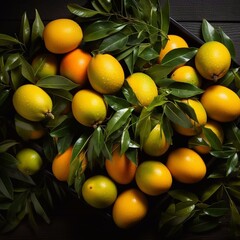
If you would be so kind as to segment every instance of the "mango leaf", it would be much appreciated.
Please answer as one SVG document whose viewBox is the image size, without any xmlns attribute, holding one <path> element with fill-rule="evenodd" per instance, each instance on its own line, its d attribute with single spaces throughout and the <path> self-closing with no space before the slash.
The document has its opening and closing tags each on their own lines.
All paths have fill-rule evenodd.
<svg viewBox="0 0 240 240">
<path fill-rule="evenodd" d="M 222 144 L 221 142 L 215 133 L 209 128 L 203 127 L 202 130 L 204 135 L 208 141 L 210 146 L 211 146 L 212 149 L 217 150 L 221 150 L 222 148 Z"/>
<path fill-rule="evenodd" d="M 35 193 L 31 193 L 31 200 L 33 204 L 34 208 L 38 215 L 39 215 L 47 222 L 45 223 L 50 223 L 50 220 L 46 213 L 44 209 L 37 198 Z"/>
<path fill-rule="evenodd" d="M 20 143 L 14 140 L 11 140 L 7 139 L 9 140 L 5 140 L 1 142 L 0 143 L 0 153 L 4 153 L 8 151 L 9 149 L 17 144 L 18 144 Z"/>
<path fill-rule="evenodd" d="M 237 169 L 239 168 L 237 168 L 239 164 L 239 158 L 237 153 L 234 154 L 229 156 L 229 157 L 226 164 L 226 176 L 228 176 L 232 173 L 239 170 Z"/>
<path fill-rule="evenodd" d="M 107 14 L 104 12 L 94 11 L 94 10 L 83 7 L 78 4 L 74 3 L 71 3 L 67 5 L 68 10 L 73 14 L 81 18 L 89 18 L 93 17 L 98 14 L 105 15 Z"/>
<path fill-rule="evenodd" d="M 189 226 L 190 231 L 196 233 L 200 233 L 207 232 L 216 228 L 219 224 L 219 220 L 217 218 L 211 219 L 213 218 L 209 219 L 201 218 L 199 219 L 197 220 L 199 221 L 192 222 L 194 223 Z"/>
<path fill-rule="evenodd" d="M 232 122 L 228 124 L 225 130 L 225 136 L 227 140 L 228 138 L 228 142 L 229 140 L 237 150 L 240 150 L 240 130 L 237 126 L 236 123 Z"/>
<path fill-rule="evenodd" d="M 121 109 L 115 112 L 114 114 L 108 122 L 106 126 L 106 138 L 112 134 L 120 128 L 127 122 L 129 117 L 130 117 L 132 112 L 135 109 L 131 107 L 129 108 L 127 108 Z"/>
<path fill-rule="evenodd" d="M 169 100 L 165 97 L 169 94 L 167 94 L 164 92 L 161 93 L 155 97 L 152 101 L 147 107 L 147 111 L 149 112 L 154 110 L 154 108 L 161 106 L 162 106 Z"/>
<path fill-rule="evenodd" d="M 175 215 L 179 217 L 186 217 L 188 216 L 194 211 L 195 207 L 195 203 L 192 201 L 187 201 L 183 202 L 180 202 L 176 204 L 176 208 Z"/>
<path fill-rule="evenodd" d="M 17 39 L 11 36 L 4 34 L 0 34 L 0 45 L 1 47 L 8 46 L 17 45 L 21 45 L 24 44 Z"/>
<path fill-rule="evenodd" d="M 112 2 L 108 0 L 94 0 L 90 3 L 96 8 L 94 9 L 98 9 L 95 7 L 97 2 L 98 3 L 99 3 L 102 9 L 107 12 L 109 13 L 111 11 L 112 7 Z"/>
<path fill-rule="evenodd" d="M 137 98 L 132 89 L 127 82 L 128 81 L 125 81 L 123 86 L 122 89 L 121 89 L 124 96 L 127 100 L 128 102 L 134 106 L 137 106 L 139 103 Z"/>
<path fill-rule="evenodd" d="M 117 33 L 112 35 L 108 37 L 103 40 L 99 47 L 99 52 L 109 52 L 114 51 L 119 49 L 123 49 L 126 45 L 128 40 L 128 36 L 120 32 Z"/>
<path fill-rule="evenodd" d="M 235 61 L 236 57 L 236 53 L 234 45 L 230 37 L 226 35 L 226 34 L 220 27 L 219 29 L 219 33 L 221 37 L 221 42 L 226 46 L 230 53 L 233 60 L 234 59 Z"/>
<path fill-rule="evenodd" d="M 205 214 L 212 217 L 221 217 L 226 215 L 229 210 L 229 209 L 225 201 L 218 201 L 220 202 L 215 202 L 203 210 L 204 214 Z"/>
<path fill-rule="evenodd" d="M 117 111 L 123 108 L 127 108 L 132 106 L 131 105 L 129 102 L 122 98 L 118 97 L 114 95 L 104 95 L 104 99 L 107 103 L 107 105 L 111 107 L 113 110 Z"/>
<path fill-rule="evenodd" d="M 88 144 L 92 144 L 94 147 L 94 151 L 98 157 L 99 155 L 100 157 L 100 154 L 102 150 L 104 141 L 104 137 L 102 129 L 99 125 L 97 128 L 95 128 L 91 137 L 89 140 L 90 143 Z"/>
<path fill-rule="evenodd" d="M 136 47 L 132 49 L 134 50 L 126 57 L 125 58 L 124 60 L 131 75 L 134 71 L 135 64 L 138 58 L 138 48 L 140 47 Z"/>
<path fill-rule="evenodd" d="M 67 90 L 61 89 L 52 89 L 49 88 L 45 90 L 50 94 L 61 98 L 71 102 L 73 98 L 73 96 L 71 92 Z"/>
<path fill-rule="evenodd" d="M 42 34 L 44 29 L 44 25 L 39 14 L 37 9 L 35 9 L 35 18 L 33 22 L 31 36 L 31 42 L 34 44 L 37 39 L 40 38 L 40 39 L 42 38 Z"/>
<path fill-rule="evenodd" d="M 160 27 L 161 31 L 167 35 L 169 31 L 170 22 L 170 18 L 169 14 L 170 12 L 170 8 L 169 1 L 167 0 L 163 7 L 161 8 L 160 9 Z M 167 38 L 166 36 L 162 35 L 161 42 L 161 47 L 164 48 L 166 44 L 168 39 Z"/>
<path fill-rule="evenodd" d="M 98 40 L 106 37 L 118 32 L 123 29 L 126 25 L 127 24 L 112 22 L 114 21 L 98 20 L 93 23 L 89 25 L 88 25 L 83 34 L 84 38 L 83 40 L 86 42 Z"/>
<path fill-rule="evenodd" d="M 192 127 L 191 121 L 190 121 L 185 112 L 184 112 L 178 107 L 173 103 L 171 102 L 169 102 L 165 104 L 163 110 L 164 110 L 164 114 L 168 117 L 168 119 L 174 123 L 175 123 L 182 126 L 183 127 L 188 128 Z"/>
<path fill-rule="evenodd" d="M 49 76 L 42 78 L 37 81 L 36 85 L 42 88 L 50 88 L 57 89 L 68 90 L 68 91 L 78 87 L 79 85 L 75 83 L 67 78 L 64 77 L 60 75 L 52 75 L 54 76 Z"/>
<path fill-rule="evenodd" d="M 120 154 L 124 154 L 127 150 L 129 148 L 130 140 L 131 140 L 130 135 L 128 129 L 129 128 L 124 128 L 121 138 L 121 150 Z"/>
<path fill-rule="evenodd" d="M 12 53 L 14 54 L 10 54 L 7 59 L 5 65 L 5 70 L 8 71 L 12 70 L 20 66 L 21 64 L 21 55 L 18 53 Z"/>
<path fill-rule="evenodd" d="M 173 189 L 175 190 L 170 190 L 168 193 L 171 197 L 182 202 L 186 202 L 189 201 L 195 203 L 199 202 L 198 201 L 198 199 L 197 195 L 191 192 L 185 190 L 179 189 Z"/>
<path fill-rule="evenodd" d="M 192 59 L 196 54 L 198 50 L 199 49 L 192 47 L 188 47 L 190 48 L 180 48 L 174 49 L 167 53 L 163 59 L 161 63 L 163 65 L 168 66 L 172 66 L 177 67 L 186 63 Z"/>
<path fill-rule="evenodd" d="M 28 20 L 26 12 L 24 12 L 24 14 L 22 16 L 21 20 L 21 24 L 19 36 L 21 43 L 22 41 L 24 45 L 28 44 L 30 38 L 31 32 L 30 23 L 29 25 L 29 20 Z"/>
<path fill-rule="evenodd" d="M 1 160 L 0 165 L 2 167 L 10 168 L 14 168 L 16 167 L 17 159 L 11 154 L 7 152 L 2 152 L 0 155 Z"/>
<path fill-rule="evenodd" d="M 13 186 L 10 178 L 1 168 L 0 173 L 0 192 L 6 197 L 10 199 L 13 199 Z"/>
<path fill-rule="evenodd" d="M 220 188 L 222 186 L 221 183 L 215 183 L 210 185 L 204 190 L 204 192 L 202 193 L 201 200 L 203 202 L 205 202 L 217 192 Z"/>
<path fill-rule="evenodd" d="M 232 68 L 224 75 L 225 76 L 218 80 L 218 82 L 219 84 L 225 86 L 230 86 L 231 84 L 235 79 L 237 75 L 237 73 L 239 70 L 239 68 Z M 235 81 L 237 89 L 238 87 L 239 89 L 240 83 L 237 81 Z"/>
<path fill-rule="evenodd" d="M 194 85 L 189 83 L 179 82 L 174 81 L 173 83 L 168 86 L 168 90 L 170 91 L 170 94 L 176 97 L 183 98 L 189 98 L 194 96 L 199 95 L 205 91 L 201 89 Z"/>
<path fill-rule="evenodd" d="M 205 19 L 203 19 L 202 22 L 202 27 L 201 29 L 203 38 L 205 42 L 214 41 L 220 41 L 221 39 L 217 30 Z"/>
<path fill-rule="evenodd" d="M 147 61 L 150 61 L 157 58 L 159 54 L 159 53 L 154 50 L 151 46 L 148 45 L 150 44 L 142 44 L 144 43 L 140 44 L 139 48 L 139 52 L 138 56 L 143 59 Z"/>
<path fill-rule="evenodd" d="M 34 71 L 30 63 L 22 56 L 20 57 L 21 65 L 21 72 L 24 78 L 25 78 L 31 82 L 31 83 L 35 83 L 35 76 Z"/>
<path fill-rule="evenodd" d="M 234 233 L 234 234 L 238 239 L 240 236 L 240 216 L 239 211 L 236 205 L 232 199 L 229 199 L 230 208 L 231 220 L 231 225 L 233 229 Z"/>
<path fill-rule="evenodd" d="M 138 154 L 139 152 L 137 147 L 129 147 L 125 153 L 128 159 L 137 165 L 139 161 L 138 156 Z"/>
<path fill-rule="evenodd" d="M 151 77 L 153 78 L 157 85 L 160 85 L 162 79 L 167 78 L 168 74 L 172 72 L 175 67 L 176 66 L 168 65 L 154 64 L 154 65 L 148 68 L 145 72 L 147 74 Z"/>
<path fill-rule="evenodd" d="M 234 187 L 232 186 L 227 188 L 228 192 L 231 196 L 239 201 L 240 201 L 240 194 L 239 187 Z"/>
</svg>

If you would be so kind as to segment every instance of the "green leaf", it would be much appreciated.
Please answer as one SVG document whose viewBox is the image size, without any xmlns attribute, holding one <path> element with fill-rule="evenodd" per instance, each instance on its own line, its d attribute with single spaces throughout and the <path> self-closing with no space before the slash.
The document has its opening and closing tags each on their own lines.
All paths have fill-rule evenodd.
<svg viewBox="0 0 240 240">
<path fill-rule="evenodd" d="M 240 129 L 237 127 L 236 123 L 232 122 L 230 123 L 229 123 L 225 129 L 225 137 L 232 143 L 234 147 L 236 147 L 237 150 L 240 150 Z"/>
<path fill-rule="evenodd" d="M 135 64 L 138 58 L 138 47 L 134 47 L 132 52 L 126 57 L 125 58 L 124 60 L 131 75 L 134 71 Z"/>
<path fill-rule="evenodd" d="M 99 3 L 104 10 L 105 11 L 109 13 L 111 11 L 112 7 L 112 1 L 110 0 L 97 0 L 98 4 Z M 97 2 L 96 1 L 92 1 L 92 3 L 93 5 L 93 2 Z"/>
<path fill-rule="evenodd" d="M 107 103 L 107 105 L 111 107 L 113 110 L 117 111 L 121 109 L 131 107 L 131 104 L 129 102 L 122 98 L 118 97 L 114 95 L 104 95 L 104 99 Z"/>
<path fill-rule="evenodd" d="M 219 224 L 219 223 L 218 219 L 207 219 L 199 218 L 201 219 L 197 221 L 190 225 L 190 231 L 196 233 L 198 233 L 207 232 L 216 228 Z"/>
<path fill-rule="evenodd" d="M 35 193 L 31 193 L 31 200 L 33 204 L 34 208 L 38 215 L 39 215 L 47 222 L 45 223 L 50 223 L 50 220 L 46 213 L 44 209 L 37 198 Z"/>
<path fill-rule="evenodd" d="M 225 86 L 230 86 L 232 82 L 236 79 L 237 73 L 239 70 L 239 68 L 233 68 L 231 69 L 220 79 L 218 81 L 219 84 Z M 238 83 L 238 81 L 236 81 L 236 85 L 237 87 L 238 89 L 240 85 L 237 85 Z"/>
<path fill-rule="evenodd" d="M 37 81 L 36 85 L 42 88 L 46 88 L 59 89 L 66 90 L 68 91 L 78 87 L 80 86 L 67 78 L 64 77 L 60 75 L 55 75 L 53 76 L 49 76 L 42 78 Z"/>
<path fill-rule="evenodd" d="M 98 14 L 105 15 L 107 14 L 103 12 L 96 11 L 86 8 L 83 7 L 78 4 L 74 3 L 71 3 L 67 5 L 68 10 L 73 14 L 79 17 L 84 18 L 90 18 Z"/>
<path fill-rule="evenodd" d="M 112 35 L 108 37 L 103 40 L 99 47 L 99 52 L 111 52 L 119 49 L 123 49 L 126 45 L 128 40 L 128 36 L 120 32 L 117 33 Z"/>
<path fill-rule="evenodd" d="M 230 37 L 226 35 L 226 34 L 220 27 L 219 29 L 219 33 L 221 37 L 221 42 L 226 46 L 229 51 L 231 55 L 232 59 L 236 59 L 236 53 L 234 45 Z"/>
<path fill-rule="evenodd" d="M 176 204 L 176 213 L 175 211 L 176 216 L 181 217 L 187 217 L 194 211 L 195 207 L 195 203 L 192 201 L 188 201 L 184 202 L 180 202 Z"/>
<path fill-rule="evenodd" d="M 185 190 L 175 189 L 174 190 L 170 190 L 168 193 L 171 197 L 177 200 L 184 202 L 190 201 L 191 202 L 196 203 L 198 202 L 198 198 L 197 195 L 191 192 Z"/>
<path fill-rule="evenodd" d="M 169 31 L 170 22 L 170 18 L 169 14 L 170 12 L 170 8 L 169 1 L 166 1 L 166 2 L 162 8 L 160 10 L 160 17 L 161 31 L 167 35 Z M 165 46 L 167 42 L 167 38 L 163 36 L 162 35 L 161 42 L 161 46 L 163 47 Z"/>
<path fill-rule="evenodd" d="M 9 140 L 5 140 L 1 142 L 0 143 L 0 153 L 4 153 L 6 152 L 12 147 L 20 143 L 14 140 L 10 140 L 8 139 Z"/>
<path fill-rule="evenodd" d="M 202 24 L 202 29 L 201 29 L 204 41 L 207 42 L 216 40 L 214 41 L 220 41 L 220 37 L 218 31 L 205 19 L 203 19 Z"/>
<path fill-rule="evenodd" d="M 184 64 L 192 59 L 196 54 L 198 50 L 199 49 L 192 47 L 188 47 L 190 48 L 180 48 L 174 49 L 167 53 L 163 59 L 161 63 L 163 65 L 168 66 L 172 66 L 177 67 L 183 64 Z"/>
<path fill-rule="evenodd" d="M 26 12 L 24 12 L 23 16 L 22 14 L 21 22 L 20 35 L 19 33 L 21 42 L 26 45 L 27 44 L 28 44 L 30 38 L 31 30 L 29 22 L 27 16 Z"/>
<path fill-rule="evenodd" d="M 128 129 L 129 128 L 125 128 L 123 131 L 121 138 L 121 151 L 120 153 L 121 155 L 126 152 L 129 147 L 131 139 L 130 136 Z"/>
<path fill-rule="evenodd" d="M 238 209 L 236 205 L 232 199 L 229 199 L 230 208 L 231 218 L 231 225 L 234 231 L 235 236 L 239 238 L 240 234 L 240 215 Z"/>
<path fill-rule="evenodd" d="M 0 34 L 0 44 L 1 48 L 3 46 L 10 46 L 15 45 L 19 44 L 17 45 L 21 45 L 24 44 L 15 38 L 11 36 L 4 34 Z"/>
<path fill-rule="evenodd" d="M 47 88 L 47 92 L 52 95 L 56 96 L 71 102 L 73 98 L 73 96 L 70 91 L 62 89 L 59 89 Z"/>
<path fill-rule="evenodd" d="M 10 199 L 13 199 L 13 186 L 9 176 L 1 169 L 0 172 L 0 192 L 6 197 Z"/>
<path fill-rule="evenodd" d="M 226 215 L 229 210 L 229 209 L 225 201 L 221 200 L 223 201 L 215 202 L 209 206 L 207 207 L 203 210 L 204 214 L 205 214 L 212 217 L 221 217 Z"/>
<path fill-rule="evenodd" d="M 5 65 L 5 70 L 7 71 L 12 70 L 16 68 L 21 65 L 21 55 L 18 53 L 13 53 L 15 54 L 10 54 L 7 59 Z"/>
<path fill-rule="evenodd" d="M 236 171 L 238 171 L 237 165 L 238 167 L 239 163 L 239 158 L 237 153 L 234 154 L 229 156 L 228 161 L 227 159 L 226 170 L 226 176 L 228 176 L 232 173 Z"/>
<path fill-rule="evenodd" d="M 0 155 L 1 160 L 0 162 L 0 166 L 8 168 L 14 168 L 16 167 L 17 159 L 11 154 L 7 152 L 2 152 Z"/>
<path fill-rule="evenodd" d="M 31 82 L 31 83 L 35 83 L 35 76 L 34 71 L 30 63 L 22 56 L 20 57 L 21 63 L 21 72 L 24 78 L 25 78 Z"/>
<path fill-rule="evenodd" d="M 157 85 L 160 85 L 162 80 L 162 79 L 167 78 L 168 74 L 169 74 L 174 70 L 175 66 L 169 65 L 154 64 L 154 65 L 149 68 L 145 71 L 146 74 L 153 78 Z"/>
<path fill-rule="evenodd" d="M 192 127 L 191 121 L 190 121 L 185 112 L 184 112 L 178 107 L 173 103 L 171 102 L 167 102 L 164 106 L 164 114 L 168 117 L 170 121 L 179 125 L 180 125 L 185 128 L 189 128 Z"/>
<path fill-rule="evenodd" d="M 194 96 L 199 95 L 205 91 L 201 89 L 194 85 L 189 83 L 179 82 L 174 81 L 173 83 L 168 86 L 168 90 L 170 91 L 170 94 L 176 97 L 183 98 L 189 98 Z"/>
<path fill-rule="evenodd" d="M 204 202 L 205 202 L 217 192 L 220 188 L 222 186 L 221 183 L 215 183 L 213 184 L 212 184 L 205 189 L 201 197 L 201 201 Z"/>
<path fill-rule="evenodd" d="M 33 45 L 37 39 L 40 38 L 40 39 L 42 38 L 42 34 L 44 29 L 44 25 L 38 12 L 36 8 L 35 11 L 35 18 L 33 22 L 32 28 L 31 41 Z"/>
<path fill-rule="evenodd" d="M 83 40 L 86 42 L 93 41 L 108 37 L 109 36 L 113 34 L 118 32 L 126 26 L 126 24 L 113 22 L 114 21 L 98 20 L 93 23 L 89 25 L 88 25 L 83 34 L 84 38 Z"/>
<path fill-rule="evenodd" d="M 106 126 L 106 135 L 107 137 L 114 133 L 116 131 L 124 125 L 126 125 L 125 124 L 130 116 L 131 116 L 131 114 L 134 109 L 135 108 L 129 107 L 131 108 L 127 108 L 121 109 L 114 113 L 114 114 L 109 120 Z"/>
<path fill-rule="evenodd" d="M 211 149 L 217 150 L 221 150 L 222 148 L 222 144 L 217 135 L 209 128 L 204 127 L 203 126 L 202 131 L 208 142 L 211 147 Z"/>
</svg>

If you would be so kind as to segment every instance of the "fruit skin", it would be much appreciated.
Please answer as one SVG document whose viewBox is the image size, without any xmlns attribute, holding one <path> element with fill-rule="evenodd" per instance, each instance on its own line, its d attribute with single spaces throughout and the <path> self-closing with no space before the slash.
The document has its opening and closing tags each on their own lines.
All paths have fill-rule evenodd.
<svg viewBox="0 0 240 240">
<path fill-rule="evenodd" d="M 188 45 L 186 41 L 180 36 L 172 34 L 169 34 L 168 36 L 168 40 L 164 48 L 160 50 L 159 59 L 158 57 L 158 62 L 161 63 L 166 54 L 172 50 L 178 48 L 188 48 Z"/>
<path fill-rule="evenodd" d="M 181 101 L 187 104 L 191 107 L 192 107 L 196 115 L 198 122 L 194 121 L 196 120 L 191 119 L 191 124 L 192 122 L 193 127 L 189 128 L 185 128 L 175 123 L 173 126 L 176 132 L 185 136 L 193 136 L 201 132 L 201 126 L 205 125 L 207 121 L 207 114 L 204 108 L 204 107 L 200 101 L 196 99 L 182 99 Z"/>
<path fill-rule="evenodd" d="M 171 188 L 172 184 L 172 176 L 168 168 L 162 163 L 158 161 L 154 160 L 150 160 L 142 162 L 139 166 L 138 166 L 135 177 L 136 183 L 140 190 L 146 194 L 153 196 L 157 196 L 166 192 Z"/>
<path fill-rule="evenodd" d="M 100 124 L 105 120 L 107 113 L 107 106 L 102 96 L 98 93 L 92 90 L 88 89 L 81 89 L 73 96 L 72 103 L 72 112 L 76 120 L 83 125 L 89 127 L 95 127 L 99 124 Z"/>
<path fill-rule="evenodd" d="M 78 23 L 73 20 L 64 18 L 59 18 L 61 19 L 56 19 L 49 22 L 45 27 L 43 31 L 43 38 L 45 45 L 45 46 L 48 50 L 50 52 L 57 54 L 63 54 L 71 51 L 78 47 L 81 43 L 82 42 L 83 34 L 82 29 Z"/>
<path fill-rule="evenodd" d="M 52 165 L 52 172 L 56 179 L 57 179 L 60 181 L 68 181 L 69 174 L 70 170 L 70 166 L 73 148 L 73 146 L 70 146 L 62 153 L 57 154 L 53 160 Z M 83 173 L 85 170 L 87 166 L 87 161 L 84 150 L 82 153 L 81 151 L 78 158 L 80 162 L 81 160 L 81 172 Z"/>
<path fill-rule="evenodd" d="M 38 80 L 45 77 L 53 75 L 56 75 L 58 71 L 58 60 L 55 54 L 49 53 L 42 53 L 35 56 L 32 62 L 32 66 L 34 70 L 36 73 L 37 80 Z"/>
<path fill-rule="evenodd" d="M 26 141 L 30 140 L 34 140 L 42 138 L 47 132 L 47 129 L 39 122 L 33 122 L 21 117 L 17 113 L 14 120 L 15 124 L 15 128 L 17 133 L 22 139 Z"/>
<path fill-rule="evenodd" d="M 204 127 L 209 129 L 213 131 L 216 135 L 221 143 L 223 143 L 224 137 L 224 132 L 221 124 L 220 124 L 216 121 L 210 119 L 209 118 L 207 122 L 204 126 Z M 207 145 L 196 145 L 192 148 L 197 152 L 201 154 L 208 154 L 211 150 L 211 146 Z M 198 136 L 194 136 L 200 138 L 202 138 L 207 144 L 208 142 L 208 141 L 206 137 L 202 131 Z"/>
<path fill-rule="evenodd" d="M 117 59 L 113 56 L 109 54 L 102 54 L 101 53 L 94 55 L 88 66 L 88 78 L 91 85 L 94 90 L 102 94 L 111 94 L 115 93 L 119 91 L 123 85 L 125 78 L 125 74 L 123 68 Z"/>
<path fill-rule="evenodd" d="M 160 156 L 167 152 L 168 148 L 169 150 L 170 145 L 167 141 L 165 137 L 165 135 L 160 125 L 161 124 L 157 124 L 151 131 L 149 135 L 146 139 L 143 145 L 143 148 L 144 152 L 150 156 Z"/>
<path fill-rule="evenodd" d="M 76 83 L 80 85 L 80 87 L 81 87 L 85 85 L 87 81 L 87 70 L 89 63 L 92 58 L 91 54 L 82 50 L 83 49 L 78 48 L 68 53 L 64 56 L 63 57 L 60 63 L 60 75 L 66 77 Z"/>
<path fill-rule="evenodd" d="M 144 218 L 147 214 L 148 210 L 148 200 L 144 193 L 142 192 L 138 189 L 134 188 L 130 188 L 130 189 L 125 190 L 119 194 L 115 202 L 114 203 L 112 210 L 112 214 L 113 220 L 117 227 L 121 228 L 122 229 L 128 229 L 135 226 L 137 224 L 144 219 Z"/>
<path fill-rule="evenodd" d="M 109 207 L 114 203 L 117 197 L 118 191 L 116 186 L 114 182 L 108 177 L 104 175 L 95 175 L 90 177 L 83 183 L 82 190 L 82 195 L 84 199 L 90 206 L 101 209 Z"/>
<path fill-rule="evenodd" d="M 193 150 L 185 147 L 182 147 L 175 149 L 170 152 L 167 158 L 167 160 L 166 165 L 169 170 L 171 173 L 173 178 L 182 183 L 191 184 L 196 183 L 200 181 L 205 177 L 206 173 L 206 167 L 205 163 L 199 154 Z"/>
<path fill-rule="evenodd" d="M 198 73 L 194 67 L 185 65 L 183 66 L 181 66 L 174 70 L 174 71 L 171 75 L 171 79 L 172 79 L 179 82 L 184 82 L 192 84 L 198 87 L 201 87 L 202 83 L 202 78 L 199 73 Z"/>
<path fill-rule="evenodd" d="M 199 48 L 197 53 L 195 57 L 195 64 L 196 68 L 202 77 L 203 77 L 208 80 L 216 81 L 221 78 L 226 74 L 230 67 L 231 63 L 231 56 L 229 51 L 225 46 L 225 45 L 217 41 L 210 41 L 205 43 Z"/>
<path fill-rule="evenodd" d="M 43 163 L 42 159 L 38 152 L 36 150 L 29 148 L 22 148 L 16 155 L 17 163 L 17 167 L 23 174 L 28 175 L 33 175 L 39 171 L 40 170 Z"/>
<path fill-rule="evenodd" d="M 120 152 L 120 148 L 119 145 L 114 145 L 113 148 L 112 158 L 110 159 L 106 159 L 105 162 L 105 168 L 108 174 L 113 180 L 119 184 L 128 184 L 133 181 L 137 167 L 137 165 L 127 158 L 126 154 L 124 152 L 121 156 Z"/>
<path fill-rule="evenodd" d="M 49 117 L 54 118 L 53 114 L 51 113 L 52 109 L 52 100 L 48 94 L 41 88 L 33 84 L 26 84 L 21 86 L 14 92 L 13 97 L 13 105 L 17 113 L 24 118 L 31 121 L 41 121 Z"/>
<path fill-rule="evenodd" d="M 227 87 L 220 85 L 213 85 L 208 87 L 207 87 L 202 95 L 200 100 L 207 113 L 208 117 L 209 117 L 214 120 L 221 122 L 230 122 L 236 120 L 240 115 L 240 100 L 238 95 L 232 90 Z"/>
<path fill-rule="evenodd" d="M 126 80 L 136 96 L 137 100 L 138 99 L 140 106 L 140 107 L 147 106 L 151 103 L 154 98 L 158 95 L 158 90 L 156 85 L 154 81 L 151 77 L 144 73 L 140 72 L 136 72 L 128 76 Z"/>
</svg>

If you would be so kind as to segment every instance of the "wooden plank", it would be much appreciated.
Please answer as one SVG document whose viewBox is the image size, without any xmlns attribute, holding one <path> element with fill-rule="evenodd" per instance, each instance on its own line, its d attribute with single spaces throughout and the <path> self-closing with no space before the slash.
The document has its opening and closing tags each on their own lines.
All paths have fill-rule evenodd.
<svg viewBox="0 0 240 240">
<path fill-rule="evenodd" d="M 239 12 L 240 6 L 240 0 L 210 0 L 212 1 L 206 0 L 197 1 L 187 0 L 169 0 L 170 6 L 170 13 L 171 17 L 172 17 L 178 21 L 201 21 L 204 17 L 210 21 L 233 22 L 240 22 L 240 16 Z"/>
</svg>

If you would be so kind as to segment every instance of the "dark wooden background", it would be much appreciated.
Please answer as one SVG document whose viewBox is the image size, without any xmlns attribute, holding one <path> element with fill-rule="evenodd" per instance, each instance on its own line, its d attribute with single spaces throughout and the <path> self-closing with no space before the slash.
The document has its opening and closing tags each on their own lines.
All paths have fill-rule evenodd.
<svg viewBox="0 0 240 240">
<path fill-rule="evenodd" d="M 136 229 L 122 233 L 116 230 L 108 217 L 103 217 L 101 213 L 89 208 L 84 207 L 83 203 L 75 195 L 58 204 L 50 215 L 51 223 L 47 224 L 39 220 L 39 229 L 35 234 L 29 226 L 26 220 L 14 231 L 4 235 L 0 236 L 0 240 L 35 240 L 39 239 L 44 240 L 53 239 L 64 240 L 87 239 L 92 239 L 96 233 L 99 238 L 110 239 L 126 239 L 150 240 L 161 239 L 161 236 L 156 236 L 154 228 L 141 229 Z M 172 18 L 182 25 L 185 29 L 193 34 L 197 37 L 201 38 L 201 23 L 204 18 L 208 20 L 214 27 L 221 27 L 226 34 L 231 38 L 235 46 L 236 52 L 236 60 L 240 64 L 240 0 L 201 0 L 197 1 L 191 0 L 169 0 L 170 4 L 170 14 Z M 0 15 L 0 33 L 10 34 L 13 35 L 18 32 L 19 26 L 19 22 L 24 11 L 27 12 L 29 19 L 34 18 L 36 8 L 44 22 L 57 18 L 71 16 L 67 9 L 67 4 L 73 2 L 80 3 L 87 2 L 84 0 L 74 0 L 70 1 L 64 0 L 49 1 L 37 0 L 11 0 L 5 1 L 1 0 Z M 223 227 L 207 234 L 193 235 L 186 231 L 179 239 L 193 240 L 198 239 L 212 239 L 225 240 L 230 239 L 230 233 L 228 227 Z"/>
</svg>

